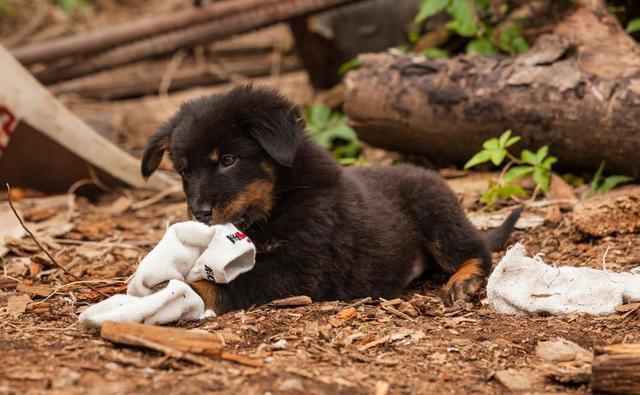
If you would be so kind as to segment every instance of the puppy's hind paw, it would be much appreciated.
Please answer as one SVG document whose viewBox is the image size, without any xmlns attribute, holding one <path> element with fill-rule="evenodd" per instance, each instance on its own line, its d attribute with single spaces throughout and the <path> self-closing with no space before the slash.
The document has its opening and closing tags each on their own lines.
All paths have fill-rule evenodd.
<svg viewBox="0 0 640 395">
<path fill-rule="evenodd" d="M 459 300 L 470 302 L 484 283 L 485 275 L 482 265 L 481 259 L 472 259 L 465 262 L 449 279 L 444 288 L 444 299 L 445 305 L 450 305 Z"/>
</svg>

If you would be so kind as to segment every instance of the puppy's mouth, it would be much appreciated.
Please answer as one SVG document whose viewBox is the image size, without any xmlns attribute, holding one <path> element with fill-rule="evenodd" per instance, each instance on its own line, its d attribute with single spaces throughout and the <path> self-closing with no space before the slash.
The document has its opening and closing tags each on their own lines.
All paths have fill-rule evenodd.
<svg viewBox="0 0 640 395">
<path fill-rule="evenodd" d="M 230 222 L 236 227 L 241 230 L 244 228 L 248 228 L 251 224 L 252 222 L 250 217 L 246 214 L 242 214 L 234 217 L 228 222 Z"/>
</svg>

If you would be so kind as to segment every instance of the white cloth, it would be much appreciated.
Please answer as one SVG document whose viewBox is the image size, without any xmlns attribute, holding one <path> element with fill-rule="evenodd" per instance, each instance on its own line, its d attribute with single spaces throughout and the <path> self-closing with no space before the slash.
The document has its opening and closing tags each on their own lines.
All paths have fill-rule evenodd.
<svg viewBox="0 0 640 395">
<path fill-rule="evenodd" d="M 194 281 L 206 279 L 219 283 L 228 283 L 241 274 L 252 269 L 255 261 L 255 247 L 249 238 L 239 231 L 231 224 L 210 226 L 194 221 L 188 221 L 171 225 L 159 243 L 141 262 L 127 289 L 128 294 L 136 296 L 144 296 L 152 294 L 157 285 L 172 279 L 184 281 Z"/>
<path fill-rule="evenodd" d="M 615 306 L 627 302 L 640 300 L 640 274 L 632 273 L 617 273 L 582 267 L 573 267 L 569 266 L 555 267 L 545 264 L 539 256 L 531 258 L 526 256 L 526 250 L 520 242 L 510 248 L 489 277 L 487 285 L 487 298 L 492 307 L 499 312 L 523 316 L 533 313 L 542 313 L 554 315 L 573 313 L 587 313 L 596 315 L 613 314 Z"/>
<path fill-rule="evenodd" d="M 162 324 L 179 320 L 195 320 L 216 315 L 210 311 L 205 311 L 204 300 L 189 286 L 180 280 L 170 280 L 168 285 L 160 291 L 147 296 L 141 297 L 124 294 L 115 295 L 85 310 L 79 317 L 80 322 L 86 325 L 99 327 L 106 321 L 129 322 L 152 324 Z"/>
<path fill-rule="evenodd" d="M 218 283 L 227 283 L 232 281 L 239 275 L 252 269 L 255 262 L 255 247 L 250 239 L 231 224 L 209 226 L 193 221 L 176 223 L 169 227 L 157 246 L 142 260 L 127 289 L 127 295 L 115 295 L 85 310 L 79 317 L 80 322 L 93 326 L 101 326 L 104 321 L 110 320 L 122 322 L 142 322 L 152 324 L 162 324 L 178 320 L 195 320 L 216 314 L 204 310 L 204 302 L 200 297 L 186 282 L 206 279 Z M 154 288 L 168 280 L 168 286 L 156 292 Z"/>
</svg>

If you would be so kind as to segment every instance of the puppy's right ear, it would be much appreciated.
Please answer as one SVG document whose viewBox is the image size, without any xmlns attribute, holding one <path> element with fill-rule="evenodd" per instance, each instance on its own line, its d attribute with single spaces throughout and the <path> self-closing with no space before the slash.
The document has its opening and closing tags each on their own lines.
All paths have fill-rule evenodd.
<svg viewBox="0 0 640 395">
<path fill-rule="evenodd" d="M 146 181 L 155 171 L 158 167 L 166 150 L 168 149 L 170 139 L 174 126 L 173 122 L 169 122 L 164 125 L 154 134 L 148 140 L 143 156 L 141 164 L 141 171 Z"/>
</svg>

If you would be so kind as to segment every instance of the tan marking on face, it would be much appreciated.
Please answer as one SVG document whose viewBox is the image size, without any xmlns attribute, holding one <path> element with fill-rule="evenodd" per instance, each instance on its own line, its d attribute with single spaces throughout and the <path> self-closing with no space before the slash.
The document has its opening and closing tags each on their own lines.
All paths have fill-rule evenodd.
<svg viewBox="0 0 640 395">
<path fill-rule="evenodd" d="M 214 208 L 213 213 L 213 219 L 215 223 L 226 223 L 246 211 L 255 222 L 266 218 L 273 207 L 274 203 L 273 197 L 274 183 L 270 180 L 259 180 L 251 183 L 241 190 L 233 200 L 223 207 Z"/>
<path fill-rule="evenodd" d="M 210 153 L 209 157 L 211 161 L 217 162 L 219 159 L 219 155 L 216 148 Z"/>
<path fill-rule="evenodd" d="M 213 310 L 216 314 L 220 314 L 220 309 L 219 309 L 217 300 L 218 290 L 216 284 L 210 281 L 206 280 L 201 280 L 197 281 L 188 282 L 188 284 L 203 300 L 205 304 L 205 310 Z"/>
<path fill-rule="evenodd" d="M 263 161 L 264 162 L 260 162 L 260 166 L 262 170 L 269 178 L 274 179 L 275 177 L 275 169 L 272 165 L 267 162 Z"/>
<path fill-rule="evenodd" d="M 181 169 L 186 169 L 188 167 L 188 163 L 186 158 L 182 158 L 179 160 L 180 166 L 181 164 Z"/>
</svg>

